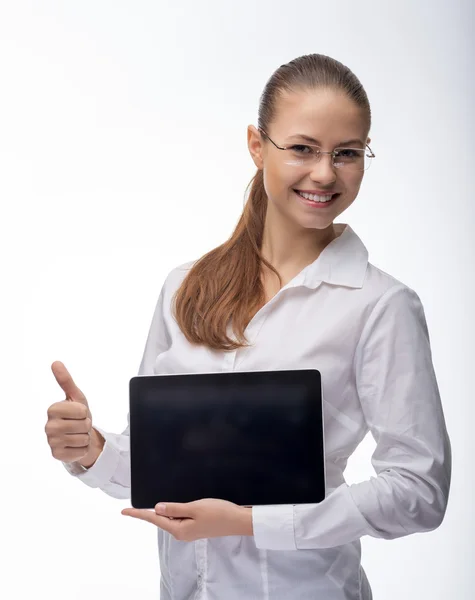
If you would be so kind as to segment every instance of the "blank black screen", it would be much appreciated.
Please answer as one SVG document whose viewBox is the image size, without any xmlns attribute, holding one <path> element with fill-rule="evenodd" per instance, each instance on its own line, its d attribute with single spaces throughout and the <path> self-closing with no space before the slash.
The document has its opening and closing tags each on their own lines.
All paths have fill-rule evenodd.
<svg viewBox="0 0 475 600">
<path fill-rule="evenodd" d="M 324 460 L 320 371 L 315 370 L 233 372 L 146 376 L 133 377 L 130 381 L 130 432 L 132 507 L 152 509 L 157 502 L 187 502 L 203 498 L 221 498 L 240 505 L 318 503 L 325 497 Z"/>
</svg>

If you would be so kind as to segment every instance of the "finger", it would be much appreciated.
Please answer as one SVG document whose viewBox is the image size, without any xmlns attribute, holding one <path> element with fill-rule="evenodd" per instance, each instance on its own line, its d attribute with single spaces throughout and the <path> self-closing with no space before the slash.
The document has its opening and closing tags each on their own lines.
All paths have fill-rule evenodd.
<svg viewBox="0 0 475 600">
<path fill-rule="evenodd" d="M 80 434 L 91 434 L 92 427 L 92 423 L 91 419 L 88 418 L 84 419 L 60 419 L 59 424 L 57 431 L 63 435 Z"/>
<path fill-rule="evenodd" d="M 79 461 L 81 459 L 87 454 L 89 448 L 75 448 L 54 447 L 52 450 L 52 454 L 55 459 L 60 460 L 67 463 Z"/>
<path fill-rule="evenodd" d="M 181 503 L 161 502 L 155 505 L 155 510 L 156 514 L 165 516 L 169 517 L 180 518 L 193 518 L 195 514 L 193 503 Z"/>
<path fill-rule="evenodd" d="M 166 517 L 157 515 L 153 510 L 128 508 L 121 511 L 122 515 L 133 517 L 150 523 L 174 535 L 175 535 L 179 523 Z"/>
<path fill-rule="evenodd" d="M 88 405 L 86 398 L 82 391 L 77 387 L 72 378 L 72 377 L 62 362 L 56 360 L 51 366 L 53 374 L 57 382 L 65 393 L 67 398 L 85 405 Z"/>
<path fill-rule="evenodd" d="M 47 411 L 47 415 L 49 419 L 82 420 L 90 420 L 88 408 L 81 403 L 69 401 L 61 401 L 50 406 Z"/>
<path fill-rule="evenodd" d="M 68 435 L 66 440 L 63 440 L 65 444 L 65 448 L 85 448 L 89 446 L 90 442 L 90 437 L 87 433 L 85 434 L 72 434 Z"/>
</svg>

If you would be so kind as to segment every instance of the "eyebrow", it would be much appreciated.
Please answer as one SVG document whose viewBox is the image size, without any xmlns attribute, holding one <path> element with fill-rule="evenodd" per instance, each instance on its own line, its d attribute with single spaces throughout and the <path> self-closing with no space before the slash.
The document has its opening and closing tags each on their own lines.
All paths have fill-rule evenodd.
<svg viewBox="0 0 475 600">
<path fill-rule="evenodd" d="M 321 145 L 321 142 L 318 140 L 308 136 L 304 134 L 295 134 L 289 137 L 293 138 L 297 137 L 302 138 L 310 142 L 313 142 L 318 145 Z M 348 140 L 340 142 L 336 147 L 343 146 L 347 146 L 354 143 L 357 143 L 365 147 L 365 144 L 359 139 L 350 139 L 352 140 Z"/>
</svg>

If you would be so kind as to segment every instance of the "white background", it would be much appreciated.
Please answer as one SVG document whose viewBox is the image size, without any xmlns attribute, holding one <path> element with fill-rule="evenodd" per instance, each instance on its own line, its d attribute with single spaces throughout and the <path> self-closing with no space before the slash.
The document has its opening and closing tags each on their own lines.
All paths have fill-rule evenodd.
<svg viewBox="0 0 475 600">
<path fill-rule="evenodd" d="M 1 497 L 2 599 L 158 599 L 159 573 L 155 529 L 150 524 L 124 517 L 119 513 L 129 502 L 115 500 L 74 480 L 51 455 L 44 431 L 47 406 L 64 398 L 49 369 L 52 361 L 62 360 L 89 399 L 95 423 L 110 431 L 122 432 L 126 424 L 129 379 L 137 372 L 156 299 L 166 274 L 177 264 L 196 259 L 228 238 L 242 210 L 245 188 L 255 170 L 246 145 L 246 125 L 257 124 L 258 99 L 267 80 L 278 66 L 302 54 L 317 52 L 330 55 L 349 66 L 363 82 L 373 109 L 372 148 L 377 157 L 365 178 L 356 202 L 336 221 L 350 223 L 369 249 L 371 262 L 416 289 L 423 302 L 430 331 L 434 360 L 454 455 L 451 496 L 445 521 L 436 531 L 391 541 L 363 538 L 363 560 L 376 600 L 467 599 L 473 597 L 475 553 L 473 396 L 474 332 L 474 227 L 473 6 L 472 1 L 336 2 L 257 0 L 107 1 L 1 1 L 0 8 L 0 185 L 2 418 Z M 374 474 L 368 462 L 374 445 L 369 436 L 350 460 L 346 479 L 350 484 Z"/>
</svg>

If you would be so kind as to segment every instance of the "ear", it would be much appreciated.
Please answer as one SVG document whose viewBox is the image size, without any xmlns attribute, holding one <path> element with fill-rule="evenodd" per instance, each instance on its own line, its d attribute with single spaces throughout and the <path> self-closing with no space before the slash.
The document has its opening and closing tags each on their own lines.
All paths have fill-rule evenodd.
<svg viewBox="0 0 475 600">
<path fill-rule="evenodd" d="M 366 144 L 367 143 L 369 145 L 371 141 L 371 137 L 370 139 L 368 136 Z"/>
<path fill-rule="evenodd" d="M 247 139 L 249 151 L 254 163 L 258 169 L 263 169 L 263 161 L 264 149 L 263 140 L 261 134 L 255 126 L 249 124 L 247 131 Z"/>
</svg>

